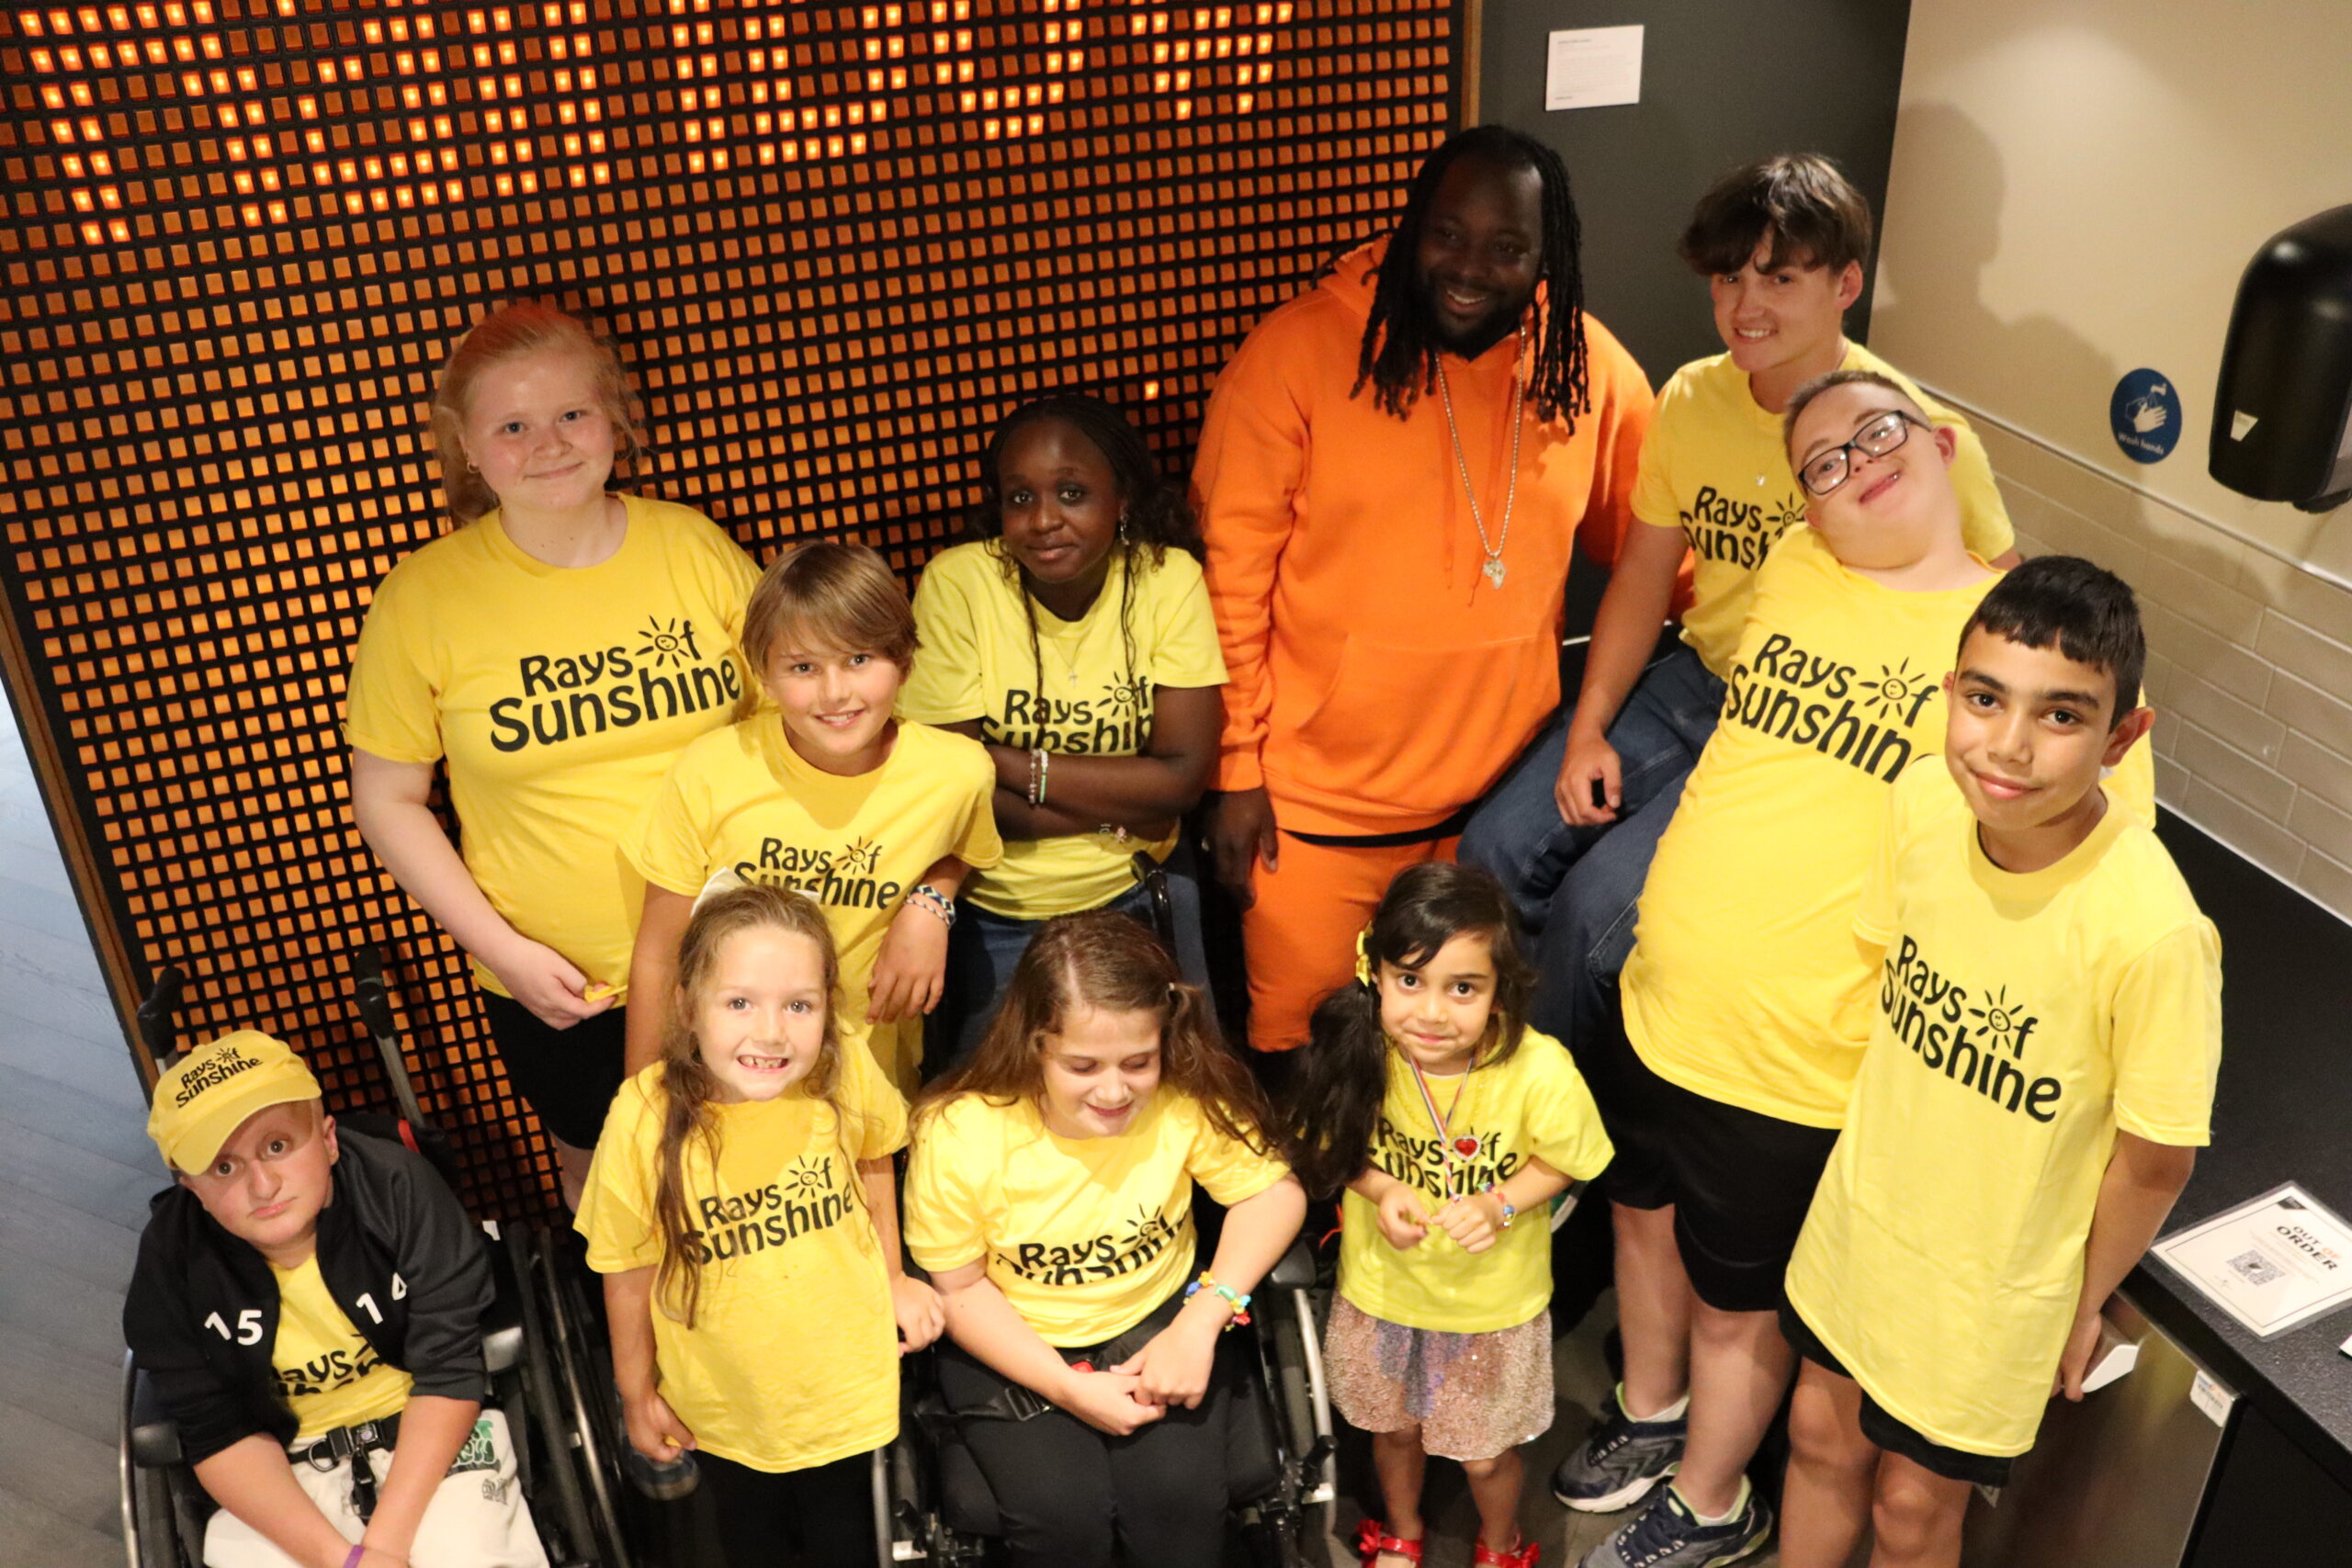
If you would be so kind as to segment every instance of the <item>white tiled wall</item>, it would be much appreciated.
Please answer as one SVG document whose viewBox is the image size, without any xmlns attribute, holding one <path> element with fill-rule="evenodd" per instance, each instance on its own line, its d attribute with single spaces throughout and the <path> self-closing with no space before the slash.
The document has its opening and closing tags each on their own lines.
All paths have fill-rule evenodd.
<svg viewBox="0 0 2352 1568">
<path fill-rule="evenodd" d="M 2122 575 L 2139 593 L 2149 638 L 2148 699 L 2156 706 L 2157 787 L 2162 803 L 2346 919 L 2352 920 L 2352 592 L 2242 544 L 2191 515 L 2133 491 L 2023 438 L 1978 422 L 2024 552 L 2082 555 Z"/>
</svg>

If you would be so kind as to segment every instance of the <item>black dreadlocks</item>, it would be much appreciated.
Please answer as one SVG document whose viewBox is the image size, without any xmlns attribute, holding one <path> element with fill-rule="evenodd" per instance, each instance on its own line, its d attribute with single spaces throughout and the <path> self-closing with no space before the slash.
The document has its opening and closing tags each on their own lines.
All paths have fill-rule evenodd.
<svg viewBox="0 0 2352 1568">
<path fill-rule="evenodd" d="M 1455 134 L 1429 157 L 1413 179 L 1402 214 L 1382 263 L 1361 350 L 1355 393 L 1371 381 L 1378 407 L 1402 419 L 1419 395 L 1434 389 L 1439 352 L 1419 284 L 1418 257 L 1427 210 L 1453 164 L 1466 158 L 1500 170 L 1533 170 L 1542 184 L 1542 251 L 1538 282 L 1546 288 L 1549 302 L 1527 390 L 1540 419 L 1565 418 L 1572 431 L 1576 417 L 1590 407 L 1579 255 L 1580 230 L 1566 168 L 1555 151 L 1517 131 L 1499 126 L 1481 126 Z"/>
</svg>

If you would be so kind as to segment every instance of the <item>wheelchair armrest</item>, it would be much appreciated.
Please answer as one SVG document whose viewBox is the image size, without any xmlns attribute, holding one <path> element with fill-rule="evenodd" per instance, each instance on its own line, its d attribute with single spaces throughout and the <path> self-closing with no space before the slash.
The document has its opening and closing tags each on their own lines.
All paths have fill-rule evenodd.
<svg viewBox="0 0 2352 1568">
<path fill-rule="evenodd" d="M 486 1327 L 483 1341 L 486 1371 L 493 1376 L 508 1371 L 519 1364 L 523 1358 L 523 1330 L 519 1321 L 496 1327 Z"/>
<path fill-rule="evenodd" d="M 133 1461 L 143 1469 L 164 1469 L 182 1463 L 182 1450 L 176 1428 L 164 1408 L 152 1380 L 141 1371 L 136 1373 L 130 1418 L 129 1440 Z"/>
<path fill-rule="evenodd" d="M 1267 1277 L 1264 1284 L 1286 1291 L 1313 1288 L 1316 1282 L 1317 1268 L 1313 1248 L 1303 1233 L 1293 1243 Z"/>
<path fill-rule="evenodd" d="M 525 1353 L 522 1303 L 518 1293 L 522 1287 L 512 1270 L 506 1244 L 500 1240 L 487 1239 L 485 1245 L 491 1260 L 495 1293 L 481 1322 L 486 1372 L 494 1378 L 521 1365 Z M 498 1234 L 485 1225 L 484 1230 L 492 1239 Z"/>
</svg>

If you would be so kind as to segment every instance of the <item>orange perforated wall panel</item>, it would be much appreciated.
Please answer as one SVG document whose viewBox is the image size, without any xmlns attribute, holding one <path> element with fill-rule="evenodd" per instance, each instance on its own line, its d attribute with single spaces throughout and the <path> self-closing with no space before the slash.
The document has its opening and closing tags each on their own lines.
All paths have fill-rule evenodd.
<svg viewBox="0 0 2352 1568">
<path fill-rule="evenodd" d="M 1411 170 L 1451 126 L 1463 0 L 1306 0 L 1206 6 L 1152 0 L 913 0 L 889 5 L 697 0 L 462 5 L 356 0 L 176 0 L 173 3 L 16 6 L 0 22 L 8 213 L 0 229 L 0 581 L 23 652 L 18 705 L 56 758 L 123 996 L 138 996 L 164 964 L 189 971 L 184 1039 L 250 1023 L 300 1043 L 322 1071 L 333 1108 L 390 1104 L 352 1004 L 345 955 L 360 941 L 384 943 L 424 1108 L 452 1130 L 473 1204 L 486 1214 L 536 1211 L 552 1196 L 552 1160 L 492 1055 L 460 956 L 379 869 L 352 827 L 341 723 L 348 655 L 375 584 L 400 558 L 447 527 L 423 421 L 432 378 L 458 333 L 503 299 L 551 297 L 598 318 L 621 343 L 644 400 L 654 455 L 620 481 L 709 512 L 763 561 L 787 536 L 847 532 L 880 547 L 910 579 L 978 501 L 977 456 L 991 423 L 1028 394 L 1084 386 L 1134 410 L 1173 470 L 1186 465 L 1210 381 L 1247 328 L 1350 244 L 1388 226 Z"/>
</svg>

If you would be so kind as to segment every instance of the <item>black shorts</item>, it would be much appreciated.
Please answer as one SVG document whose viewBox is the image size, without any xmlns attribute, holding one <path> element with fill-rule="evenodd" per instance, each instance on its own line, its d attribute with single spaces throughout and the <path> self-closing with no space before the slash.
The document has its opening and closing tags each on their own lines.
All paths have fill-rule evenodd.
<svg viewBox="0 0 2352 1568">
<path fill-rule="evenodd" d="M 1838 1133 L 1783 1121 L 1707 1098 L 1665 1079 L 1644 1064 L 1621 1030 L 1603 1031 L 1593 1053 L 1613 1106 L 1603 1103 L 1603 1122 L 1618 1149 L 1607 1179 L 1611 1200 L 1637 1210 L 1674 1206 L 1678 1249 L 1699 1298 L 1720 1312 L 1772 1312 L 1780 1305 L 1784 1273 Z"/>
<path fill-rule="evenodd" d="M 517 1001 L 485 990 L 482 994 L 492 1037 L 511 1083 L 555 1139 L 577 1149 L 594 1149 L 609 1107 L 622 1082 L 625 1055 L 626 1007 L 616 1005 L 564 1031 L 551 1028 Z"/>
<path fill-rule="evenodd" d="M 1860 1425 L 1863 1436 L 1882 1450 L 1897 1454 L 1947 1480 L 1996 1488 L 2007 1485 L 2014 1458 L 1979 1455 L 1937 1444 L 1892 1416 L 1864 1390 L 1860 1390 Z M 1857 1381 L 1826 1348 L 1785 1296 L 1778 1311 L 1781 1333 L 1799 1356 L 1848 1381 Z"/>
<path fill-rule="evenodd" d="M 1671 1207 L 1675 1201 L 1672 1176 L 1661 1156 L 1661 1139 L 1650 1124 L 1648 1085 L 1657 1080 L 1629 1045 L 1619 1020 L 1612 1016 L 1607 1027 L 1593 1030 L 1574 1055 L 1615 1151 L 1599 1183 L 1600 1190 L 1611 1202 L 1644 1211 Z"/>
</svg>

